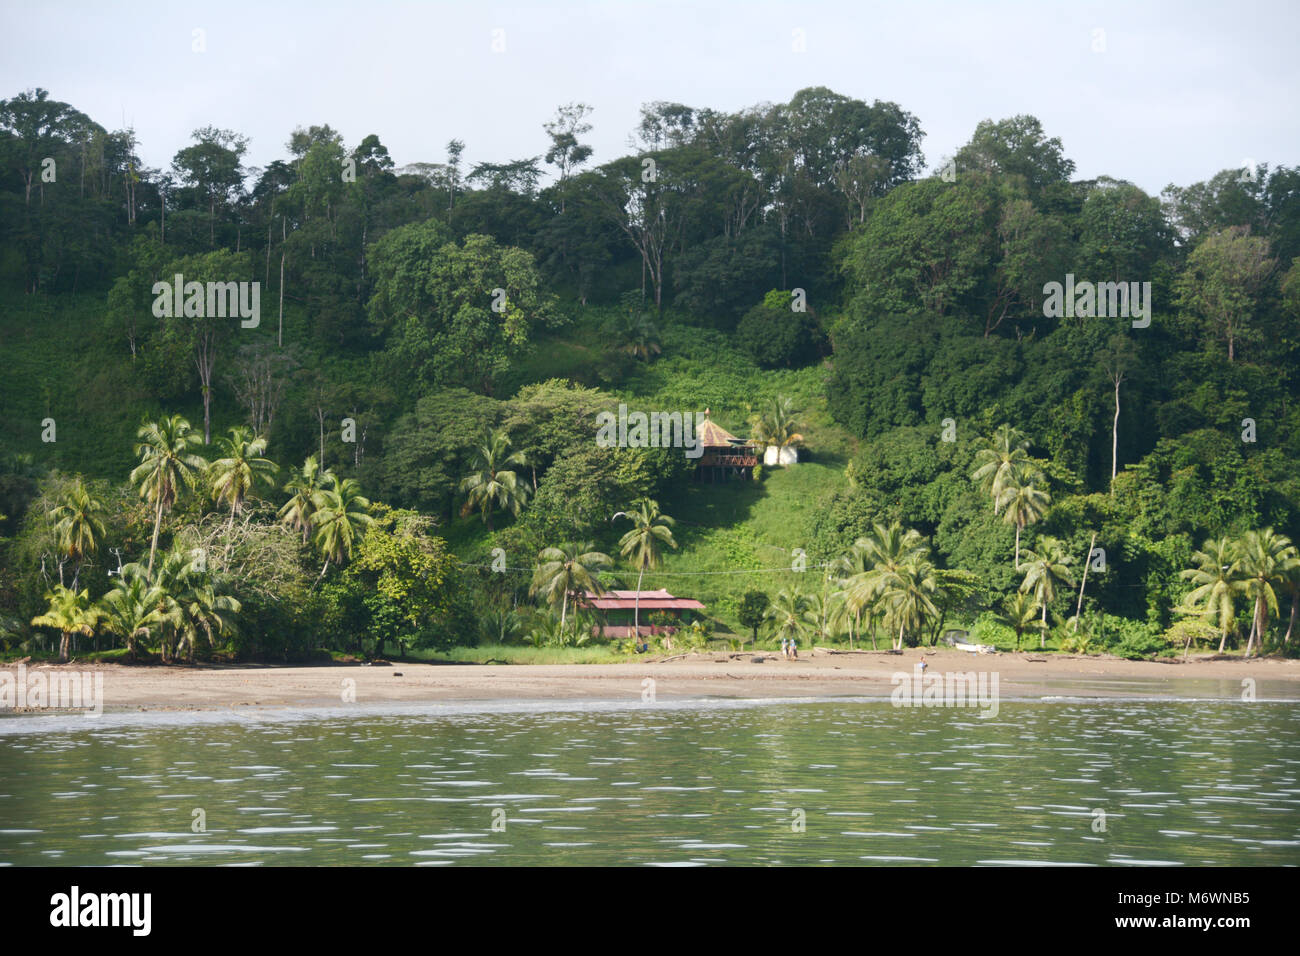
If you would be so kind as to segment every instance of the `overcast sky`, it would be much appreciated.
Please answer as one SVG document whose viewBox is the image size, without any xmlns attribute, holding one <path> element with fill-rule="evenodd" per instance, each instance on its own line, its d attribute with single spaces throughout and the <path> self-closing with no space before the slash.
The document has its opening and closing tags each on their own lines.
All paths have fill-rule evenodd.
<svg viewBox="0 0 1300 956">
<path fill-rule="evenodd" d="M 465 140 L 467 161 L 504 161 L 545 152 L 543 125 L 561 102 L 592 104 L 594 164 L 624 154 L 642 102 L 667 100 L 724 110 L 787 100 L 798 89 L 820 85 L 863 100 L 893 100 L 920 118 L 929 168 L 967 141 L 979 120 L 1031 113 L 1062 143 L 1082 179 L 1107 174 L 1157 193 L 1169 183 L 1190 184 L 1244 161 L 1300 165 L 1300 1 L 1268 2 L 908 2 L 559 2 L 310 2 L 134 3 L 3 0 L 5 28 L 0 35 L 0 98 L 40 85 L 110 129 L 134 125 L 146 165 L 164 167 L 197 127 L 212 124 L 250 136 L 249 166 L 285 157 L 284 145 L 294 126 L 329 123 L 352 145 L 376 132 L 397 164 L 443 161 L 449 138 Z M 205 52 L 194 52 L 194 30 L 204 30 Z M 796 53 L 796 31 L 802 31 L 806 51 Z"/>
</svg>

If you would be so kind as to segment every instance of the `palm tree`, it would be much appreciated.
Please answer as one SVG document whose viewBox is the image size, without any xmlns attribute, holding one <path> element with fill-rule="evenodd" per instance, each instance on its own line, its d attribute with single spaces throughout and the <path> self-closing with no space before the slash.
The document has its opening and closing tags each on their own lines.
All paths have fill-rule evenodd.
<svg viewBox="0 0 1300 956">
<path fill-rule="evenodd" d="M 1029 442 L 1023 433 L 1008 424 L 1003 424 L 975 455 L 974 463 L 976 467 L 971 477 L 993 499 L 995 516 L 1000 508 L 1002 495 L 1013 476 L 1020 476 L 1021 482 L 1038 477 L 1038 469 L 1028 454 Z"/>
<path fill-rule="evenodd" d="M 814 593 L 805 597 L 804 621 L 813 640 L 830 641 L 834 635 L 836 622 L 845 618 L 844 609 L 845 603 L 842 597 L 842 592 L 825 592 L 821 594 Z"/>
<path fill-rule="evenodd" d="M 602 592 L 596 575 L 614 565 L 609 555 L 594 550 L 594 544 L 590 542 L 569 542 L 556 547 L 547 547 L 540 552 L 529 592 L 530 597 L 541 595 L 552 608 L 558 604 L 561 608 L 561 627 L 566 620 L 569 595 L 577 591 Z"/>
<path fill-rule="evenodd" d="M 635 501 L 631 512 L 619 512 L 614 517 L 624 516 L 633 522 L 634 527 L 622 536 L 619 543 L 621 556 L 630 558 L 638 570 L 637 593 L 634 605 L 634 634 L 639 635 L 639 602 L 642 580 L 645 570 L 659 567 L 662 562 L 662 550 L 664 546 L 673 548 L 677 547 L 671 531 L 675 519 L 661 513 L 657 501 L 642 498 Z"/>
<path fill-rule="evenodd" d="M 341 565 L 351 558 L 355 544 L 361 539 L 374 520 L 370 514 L 371 502 L 360 494 L 360 487 L 355 480 L 348 478 L 341 479 L 333 478 L 329 486 L 321 490 L 320 506 L 314 516 L 315 527 L 314 540 L 326 560 L 321 573 L 322 578 L 331 562 Z"/>
<path fill-rule="evenodd" d="M 292 495 L 278 513 L 279 520 L 291 528 L 301 531 L 303 543 L 307 542 L 313 529 L 314 518 L 324 501 L 324 489 L 335 482 L 335 475 L 330 469 L 321 469 L 315 455 L 309 455 L 300 469 L 290 469 L 291 474 L 283 489 Z"/>
<path fill-rule="evenodd" d="M 237 426 L 229 430 L 229 438 L 218 438 L 217 443 L 224 456 L 211 463 L 210 469 L 213 480 L 213 490 L 218 502 L 230 502 L 230 526 L 242 508 L 245 499 L 254 492 L 258 482 L 274 488 L 274 480 L 279 468 L 272 460 L 262 457 L 267 447 L 267 438 L 254 436 L 247 426 Z"/>
<path fill-rule="evenodd" d="M 171 550 L 162 555 L 161 559 L 150 579 L 155 620 L 158 624 L 160 656 L 165 664 L 173 658 L 173 649 L 180 644 L 180 637 L 186 623 L 184 609 L 187 593 L 191 585 L 193 566 L 191 557 L 174 545 Z"/>
<path fill-rule="evenodd" d="M 1022 634 L 1034 625 L 1040 609 L 1036 598 L 1024 591 L 1017 591 L 1008 597 L 1003 606 L 1003 612 L 997 617 L 1016 633 L 1016 650 L 1020 650 Z"/>
<path fill-rule="evenodd" d="M 1194 553 L 1195 567 L 1183 570 L 1179 575 L 1194 585 L 1193 590 L 1186 595 L 1178 611 L 1197 615 L 1214 620 L 1221 637 L 1218 653 L 1223 654 L 1228 635 L 1235 629 L 1236 599 L 1244 594 L 1245 586 L 1237 544 L 1224 536 L 1216 540 L 1207 538 L 1201 550 Z"/>
<path fill-rule="evenodd" d="M 643 362 L 648 362 L 662 351 L 659 339 L 659 329 L 645 312 L 629 310 L 620 320 L 616 332 L 619 350 L 624 352 Z"/>
<path fill-rule="evenodd" d="M 1072 574 L 1068 566 L 1071 560 L 1062 543 L 1054 537 L 1044 537 L 1039 541 L 1037 550 L 1027 550 L 1027 573 L 1020 587 L 1021 592 L 1032 592 L 1041 607 L 1040 647 L 1044 647 L 1047 627 L 1047 607 L 1056 596 L 1058 582 L 1073 587 Z"/>
<path fill-rule="evenodd" d="M 137 563 L 129 563 L 122 567 L 120 576 L 115 577 L 114 587 L 99 600 L 100 619 L 107 632 L 120 636 L 125 640 L 128 656 L 134 660 L 137 648 L 136 643 L 139 637 L 151 638 L 151 629 L 162 622 L 159 610 L 162 596 L 150 583 L 144 567 Z"/>
<path fill-rule="evenodd" d="M 502 430 L 486 435 L 476 447 L 473 471 L 460 483 L 460 491 L 469 495 L 462 509 L 462 516 L 480 508 L 489 532 L 494 532 L 491 517 L 493 508 L 498 505 L 517 516 L 528 495 L 529 485 L 521 481 L 513 467 L 524 467 L 527 463 L 523 451 L 510 452 L 511 443 L 507 433 Z"/>
<path fill-rule="evenodd" d="M 1256 639 L 1262 649 L 1267 632 L 1270 612 L 1278 613 L 1277 589 L 1300 563 L 1296 548 L 1288 537 L 1278 534 L 1270 527 L 1260 531 L 1249 531 L 1242 538 L 1239 547 L 1241 569 L 1245 580 L 1244 591 L 1254 602 L 1252 629 L 1245 651 L 1245 656 L 1250 656 Z"/>
<path fill-rule="evenodd" d="M 885 614 L 887 623 L 891 630 L 896 626 L 898 630 L 895 648 L 901 650 L 907 630 L 921 630 L 941 613 L 935 601 L 939 590 L 939 581 L 934 567 L 926 558 L 913 554 L 892 571 L 883 585 L 880 599 L 886 610 Z"/>
<path fill-rule="evenodd" d="M 88 589 L 75 591 L 62 585 L 57 585 L 45 595 L 49 606 L 45 613 L 32 619 L 31 626 L 57 628 L 61 634 L 59 656 L 60 662 L 66 662 L 69 657 L 70 638 L 74 633 L 89 637 L 93 632 L 98 620 L 98 612 L 89 598 Z"/>
<path fill-rule="evenodd" d="M 48 517 L 56 522 L 54 529 L 59 549 L 67 559 L 76 562 L 72 590 L 77 591 L 80 571 L 85 560 L 95 555 L 106 534 L 103 519 L 105 512 L 102 502 L 92 497 L 82 480 L 78 478 L 64 493 L 59 502 L 49 513 Z"/>
<path fill-rule="evenodd" d="M 804 615 L 807 609 L 807 599 L 796 589 L 782 589 L 763 614 L 764 618 L 772 623 L 774 628 L 774 637 L 796 639 L 806 633 L 807 625 Z"/>
<path fill-rule="evenodd" d="M 781 463 L 781 458 L 786 448 L 796 447 L 803 442 L 803 437 L 798 430 L 802 425 L 797 421 L 798 413 L 789 397 L 774 398 L 765 409 L 751 418 L 751 441 L 764 452 L 770 447 L 777 448 L 777 463 Z"/>
<path fill-rule="evenodd" d="M 851 649 L 854 649 L 855 632 L 863 611 L 871 599 L 864 585 L 864 576 L 871 566 L 862 548 L 854 544 L 832 562 L 828 572 L 837 586 L 839 597 L 839 616 L 847 626 Z"/>
<path fill-rule="evenodd" d="M 1295 626 L 1297 616 L 1300 611 L 1300 561 L 1286 575 L 1282 583 L 1283 589 L 1291 600 L 1291 611 L 1288 626 L 1283 641 L 1283 645 L 1289 645 Z"/>
<path fill-rule="evenodd" d="M 1044 516 L 1051 504 L 1051 497 L 1048 492 L 1037 487 L 1031 481 L 1023 482 L 1021 472 L 1011 471 L 1002 487 L 998 505 L 1005 508 L 1003 520 L 1016 526 L 1015 551 L 1015 570 L 1020 571 L 1020 547 L 1021 533 L 1027 525 L 1035 523 Z"/>
<path fill-rule="evenodd" d="M 232 595 L 223 593 L 222 580 L 209 573 L 191 573 L 184 589 L 176 598 L 181 611 L 180 640 L 176 649 L 186 648 L 187 659 L 192 660 L 197 637 L 201 634 L 205 637 L 209 648 L 215 647 L 214 636 L 223 636 L 233 632 L 235 616 L 242 610 L 241 602 Z"/>
<path fill-rule="evenodd" d="M 140 440 L 135 450 L 142 462 L 130 474 L 131 483 L 140 487 L 140 495 L 155 508 L 155 518 L 147 573 L 152 574 L 163 512 L 173 507 L 182 491 L 193 486 L 206 469 L 207 461 L 191 450 L 202 444 L 187 421 L 178 414 L 152 422 L 145 423 L 136 434 Z"/>
</svg>

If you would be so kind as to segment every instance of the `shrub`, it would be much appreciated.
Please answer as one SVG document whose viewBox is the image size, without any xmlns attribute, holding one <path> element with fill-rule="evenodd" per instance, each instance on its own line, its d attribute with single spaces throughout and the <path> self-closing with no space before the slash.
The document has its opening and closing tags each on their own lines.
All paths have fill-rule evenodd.
<svg viewBox="0 0 1300 956">
<path fill-rule="evenodd" d="M 1011 628 L 997 620 L 996 616 L 990 612 L 986 612 L 979 617 L 968 633 L 968 639 L 973 643 L 992 645 L 999 648 L 1014 649 L 1016 642 L 1015 633 Z M 1022 638 L 1022 643 L 1029 635 L 1028 631 Z"/>
<path fill-rule="evenodd" d="M 746 313 L 737 327 L 737 342 L 763 368 L 798 368 L 813 362 L 818 356 L 821 333 L 812 312 L 796 312 L 791 309 L 791 293 L 774 290 L 765 295 L 763 302 Z"/>
</svg>

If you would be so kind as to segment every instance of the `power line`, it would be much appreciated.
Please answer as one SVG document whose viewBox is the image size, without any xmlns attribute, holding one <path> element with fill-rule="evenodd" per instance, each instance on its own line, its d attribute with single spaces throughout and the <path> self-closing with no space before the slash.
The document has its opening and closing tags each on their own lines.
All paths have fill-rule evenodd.
<svg viewBox="0 0 1300 956">
<path fill-rule="evenodd" d="M 648 570 L 644 573 L 654 576 L 694 576 L 748 574 L 775 573 L 801 573 L 790 567 L 751 569 L 719 571 L 664 571 Z M 492 565 L 486 564 L 474 564 L 461 562 L 460 566 L 464 568 L 483 568 L 497 571 L 497 573 L 510 572 L 533 573 L 534 568 L 508 567 L 494 569 Z M 832 566 L 832 562 L 809 565 L 804 570 L 828 568 Z"/>
</svg>

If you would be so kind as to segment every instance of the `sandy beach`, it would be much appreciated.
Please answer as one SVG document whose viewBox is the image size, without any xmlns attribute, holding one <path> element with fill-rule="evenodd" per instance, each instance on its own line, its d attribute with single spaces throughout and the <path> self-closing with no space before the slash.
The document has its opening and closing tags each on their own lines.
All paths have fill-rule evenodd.
<svg viewBox="0 0 1300 956">
<path fill-rule="evenodd" d="M 891 678 L 897 671 L 912 672 L 922 653 L 913 648 L 903 653 L 814 651 L 789 662 L 773 652 L 700 654 L 665 660 L 636 660 L 616 664 L 504 665 L 433 664 L 397 661 L 373 665 L 268 666 L 256 665 L 137 666 L 68 664 L 61 667 L 29 667 L 26 672 L 71 670 L 103 673 L 103 710 L 216 710 L 249 707 L 338 707 L 350 693 L 357 704 L 469 701 L 598 700 L 640 700 L 650 677 L 657 699 L 734 698 L 887 697 L 895 686 Z M 1074 698 L 1198 698 L 1241 699 L 1249 679 L 1259 700 L 1300 698 L 1300 661 L 1276 659 L 1238 660 L 1203 658 L 1184 663 L 1009 653 L 978 656 L 955 650 L 926 651 L 928 674 L 975 671 L 996 674 L 1003 699 Z"/>
</svg>

